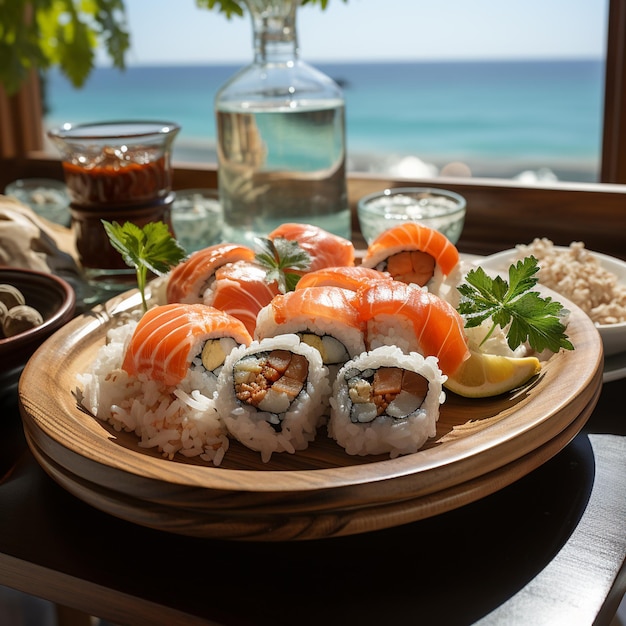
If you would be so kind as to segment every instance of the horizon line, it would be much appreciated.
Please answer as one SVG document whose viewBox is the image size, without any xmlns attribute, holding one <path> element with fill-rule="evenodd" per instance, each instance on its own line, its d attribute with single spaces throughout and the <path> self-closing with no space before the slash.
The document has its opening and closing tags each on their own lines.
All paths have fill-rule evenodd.
<svg viewBox="0 0 626 626">
<path fill-rule="evenodd" d="M 606 59 L 601 56 L 560 56 L 491 57 L 435 58 L 423 58 L 369 59 L 365 58 L 359 59 L 352 58 L 340 59 L 301 59 L 308 64 L 315 65 L 350 64 L 356 65 L 361 64 L 416 64 L 471 63 L 500 63 L 557 62 L 602 62 Z M 238 66 L 250 64 L 250 59 L 243 60 L 217 61 L 203 59 L 201 60 L 189 60 L 167 61 L 163 60 L 141 61 L 126 61 L 126 68 L 142 67 L 221 66 Z M 107 63 L 96 62 L 94 68 L 102 68 L 119 69 Z"/>
</svg>

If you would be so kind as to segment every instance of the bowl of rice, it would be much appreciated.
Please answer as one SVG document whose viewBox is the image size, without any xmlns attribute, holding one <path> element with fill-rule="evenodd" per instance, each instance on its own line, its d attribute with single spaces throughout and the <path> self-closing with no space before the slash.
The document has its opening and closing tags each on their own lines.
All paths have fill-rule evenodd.
<svg viewBox="0 0 626 626">
<path fill-rule="evenodd" d="M 478 265 L 488 270 L 503 274 L 508 272 L 509 265 L 532 254 L 538 261 L 540 269 L 537 275 L 540 283 L 572 301 L 586 313 L 597 327 L 602 339 L 605 357 L 626 352 L 626 262 L 616 258 L 586 249 L 583 242 L 573 242 L 568 246 L 556 246 L 548 238 L 538 238 L 529 244 L 518 244 L 515 249 L 502 252 L 477 261 Z"/>
</svg>

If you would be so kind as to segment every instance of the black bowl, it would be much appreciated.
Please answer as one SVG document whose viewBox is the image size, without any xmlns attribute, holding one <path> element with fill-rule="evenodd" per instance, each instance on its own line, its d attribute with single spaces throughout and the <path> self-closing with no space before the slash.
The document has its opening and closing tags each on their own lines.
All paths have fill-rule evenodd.
<svg viewBox="0 0 626 626">
<path fill-rule="evenodd" d="M 6 267 L 0 267 L 0 284 L 11 284 L 22 292 L 28 305 L 38 310 L 44 319 L 43 324 L 8 338 L 0 338 L 0 393 L 5 392 L 17 382 L 24 366 L 30 357 L 43 342 L 72 318 L 75 314 L 76 298 L 73 288 L 64 280 L 52 274 L 34 270 Z"/>
</svg>

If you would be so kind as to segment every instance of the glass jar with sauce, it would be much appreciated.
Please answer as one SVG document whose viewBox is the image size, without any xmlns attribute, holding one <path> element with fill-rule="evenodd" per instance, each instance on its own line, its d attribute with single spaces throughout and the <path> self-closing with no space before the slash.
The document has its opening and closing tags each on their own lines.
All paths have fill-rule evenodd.
<svg viewBox="0 0 626 626">
<path fill-rule="evenodd" d="M 75 235 L 77 253 L 87 281 L 105 289 L 115 290 L 126 289 L 134 279 L 134 270 L 126 265 L 120 254 L 111 246 L 101 220 L 116 221 L 121 224 L 130 221 L 141 227 L 149 222 L 162 221 L 171 227 L 172 181 L 170 158 L 172 143 L 180 128 L 175 122 L 121 121 L 75 125 L 67 124 L 49 131 L 48 135 L 61 154 L 64 175 L 71 202 L 70 207 L 72 228 Z"/>
</svg>

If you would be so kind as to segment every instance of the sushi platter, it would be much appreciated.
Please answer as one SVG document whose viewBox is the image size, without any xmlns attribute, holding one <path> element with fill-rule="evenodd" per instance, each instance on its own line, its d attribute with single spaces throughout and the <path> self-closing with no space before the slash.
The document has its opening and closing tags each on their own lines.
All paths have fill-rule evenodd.
<svg viewBox="0 0 626 626">
<path fill-rule="evenodd" d="M 323 426 L 307 450 L 276 454 L 265 464 L 257 453 L 233 441 L 221 466 L 179 456 L 170 461 L 154 450 L 139 447 L 133 433 L 119 432 L 81 407 L 76 376 L 87 369 L 116 318 L 141 305 L 138 291 L 130 291 L 73 320 L 40 347 L 25 368 L 19 387 L 19 401 L 27 440 L 36 459 L 52 478 L 76 497 L 107 513 L 144 526 L 183 535 L 232 540 L 279 541 L 314 539 L 367 532 L 431 517 L 489 495 L 532 471 L 564 448 L 581 429 L 596 405 L 602 384 L 602 341 L 592 322 L 574 303 L 560 299 L 571 312 L 568 334 L 576 349 L 557 353 L 546 362 L 539 376 L 529 385 L 507 395 L 473 400 L 450 394 L 441 408 L 436 434 L 419 452 L 392 459 L 387 455 L 351 456 L 328 437 Z"/>
</svg>

